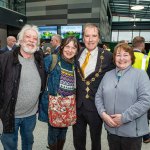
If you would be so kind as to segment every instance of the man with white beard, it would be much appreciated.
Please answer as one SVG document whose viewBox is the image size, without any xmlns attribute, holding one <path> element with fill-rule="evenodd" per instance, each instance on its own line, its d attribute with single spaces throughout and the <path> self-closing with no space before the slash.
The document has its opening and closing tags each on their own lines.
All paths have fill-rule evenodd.
<svg viewBox="0 0 150 150">
<path fill-rule="evenodd" d="M 38 109 L 39 97 L 41 92 L 44 88 L 44 81 L 45 77 L 42 53 L 40 51 L 36 51 L 39 43 L 39 38 L 38 27 L 31 25 L 25 25 L 22 29 L 18 35 L 18 41 L 19 47 L 17 47 L 12 51 L 7 52 L 0 55 L 0 118 L 3 124 L 3 133 L 1 139 L 2 144 L 5 150 L 17 150 L 18 136 L 18 129 L 20 132 L 22 143 L 22 150 L 32 150 L 32 146 L 34 141 L 33 137 L 33 133 L 36 123 L 36 114 Z"/>
</svg>

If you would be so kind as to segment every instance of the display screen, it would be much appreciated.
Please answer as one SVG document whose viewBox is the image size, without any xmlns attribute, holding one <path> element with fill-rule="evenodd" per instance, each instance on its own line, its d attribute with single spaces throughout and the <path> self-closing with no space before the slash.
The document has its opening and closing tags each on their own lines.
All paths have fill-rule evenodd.
<svg viewBox="0 0 150 150">
<path fill-rule="evenodd" d="M 78 39 L 81 40 L 82 38 L 82 26 L 81 25 L 79 26 L 61 26 L 61 36 L 63 39 L 69 37 L 70 36 L 74 36 Z"/>
<path fill-rule="evenodd" d="M 57 34 L 57 26 L 40 26 L 42 27 L 37 27 L 39 28 L 40 38 L 43 39 L 51 39 L 51 37 L 55 34 Z"/>
</svg>

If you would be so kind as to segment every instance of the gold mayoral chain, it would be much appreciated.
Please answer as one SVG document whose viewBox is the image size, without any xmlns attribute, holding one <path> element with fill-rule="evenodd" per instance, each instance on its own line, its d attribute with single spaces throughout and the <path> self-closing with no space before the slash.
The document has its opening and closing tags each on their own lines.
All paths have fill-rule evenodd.
<svg viewBox="0 0 150 150">
<path fill-rule="evenodd" d="M 86 90 L 85 88 L 86 92 L 85 98 L 87 99 L 91 96 L 89 96 L 90 87 L 89 89 L 90 84 L 96 80 L 96 77 L 97 79 L 102 71 L 102 66 L 104 58 L 103 54 L 104 56 L 104 52 L 103 50 L 100 56 L 100 64 L 101 64 L 99 69 L 98 72 L 95 73 L 94 77 L 89 80 L 87 80 L 82 76 L 80 71 L 79 68 L 77 70 L 83 82 L 85 82 L 86 86 Z"/>
</svg>

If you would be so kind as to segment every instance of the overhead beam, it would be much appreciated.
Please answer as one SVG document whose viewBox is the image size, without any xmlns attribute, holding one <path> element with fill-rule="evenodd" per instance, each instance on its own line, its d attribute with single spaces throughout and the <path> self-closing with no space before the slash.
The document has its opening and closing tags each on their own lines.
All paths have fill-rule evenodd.
<svg viewBox="0 0 150 150">
<path fill-rule="evenodd" d="M 150 25 L 150 22 L 145 22 L 147 21 L 143 22 L 144 21 L 140 22 L 135 22 L 136 27 L 134 27 L 134 22 L 112 22 L 112 30 L 130 30 L 132 29 L 137 30 L 141 30 L 139 29 L 144 30 L 149 30 L 150 28 L 149 29 Z"/>
</svg>

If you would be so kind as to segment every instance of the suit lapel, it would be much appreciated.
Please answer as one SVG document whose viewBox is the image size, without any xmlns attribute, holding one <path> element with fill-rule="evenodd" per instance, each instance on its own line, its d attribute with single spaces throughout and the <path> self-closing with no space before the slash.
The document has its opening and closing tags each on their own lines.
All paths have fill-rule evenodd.
<svg viewBox="0 0 150 150">
<path fill-rule="evenodd" d="M 86 77 L 86 79 L 91 77 L 97 72 L 98 72 L 101 64 L 100 60 L 100 56 L 103 51 L 101 48 L 98 48 L 98 54 L 96 66 L 95 71 L 91 73 L 91 74 Z M 79 59 L 81 55 L 84 50 L 84 47 L 78 54 L 76 58 L 76 63 L 77 67 L 82 75 L 83 76 L 80 66 L 80 64 Z"/>
<path fill-rule="evenodd" d="M 95 71 L 93 72 L 88 76 L 85 78 L 89 78 L 93 77 L 94 74 L 99 71 L 101 63 L 100 58 L 100 56 L 103 51 L 102 49 L 98 48 L 98 52 L 97 63 L 96 64 Z"/>
<path fill-rule="evenodd" d="M 97 60 L 96 67 L 94 72 L 98 72 L 99 69 L 101 64 L 100 60 L 100 56 L 102 52 L 102 49 L 99 48 L 98 51 L 98 55 Z"/>
</svg>

